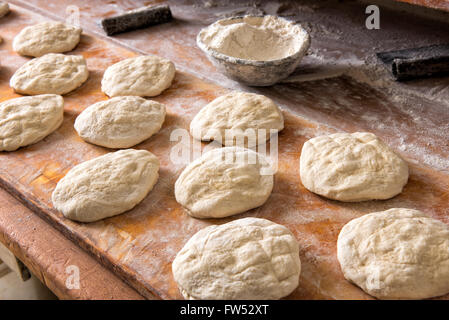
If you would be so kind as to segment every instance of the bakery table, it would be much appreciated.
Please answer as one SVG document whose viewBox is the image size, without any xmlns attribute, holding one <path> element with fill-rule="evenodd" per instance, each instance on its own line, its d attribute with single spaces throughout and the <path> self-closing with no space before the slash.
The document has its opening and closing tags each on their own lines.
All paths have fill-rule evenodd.
<svg viewBox="0 0 449 320">
<path fill-rule="evenodd" d="M 133 299 L 133 300 L 144 298 L 110 271 L 103 267 L 92 257 L 19 202 L 4 190 L 0 189 L 0 241 L 19 259 L 25 264 L 27 268 L 61 299 Z M 71 285 L 70 276 L 74 274 L 71 266 L 77 266 L 79 270 L 79 289 L 66 284 L 68 280 Z"/>
<path fill-rule="evenodd" d="M 78 0 L 63 1 L 13 0 L 10 14 L 0 21 L 0 31 L 4 41 L 0 51 L 2 66 L 0 77 L 1 101 L 17 97 L 8 84 L 9 77 L 27 60 L 11 51 L 12 38 L 24 27 L 45 20 L 78 19 L 84 31 L 79 46 L 72 52 L 86 57 L 90 75 L 88 81 L 77 90 L 65 96 L 64 123 L 56 132 L 37 144 L 8 153 L 0 153 L 0 185 L 9 192 L 0 191 L 0 240 L 61 299 L 182 299 L 171 272 L 171 262 L 186 241 L 202 227 L 246 216 L 266 218 L 289 227 L 300 242 L 303 268 L 298 289 L 288 299 L 367 299 L 371 297 L 344 279 L 336 258 L 336 239 L 342 226 L 350 220 L 369 212 L 385 210 L 391 207 L 410 207 L 418 209 L 449 224 L 448 192 L 449 119 L 447 102 L 449 98 L 449 77 L 395 83 L 375 58 L 375 52 L 449 42 L 449 26 L 443 12 L 434 13 L 434 18 L 407 7 L 401 12 L 383 6 L 381 30 L 367 30 L 364 25 L 366 3 L 356 1 L 271 1 L 243 3 L 239 1 L 169 1 L 174 18 L 172 22 L 109 37 L 105 35 L 98 22 L 103 18 L 160 1 L 105 1 L 100 4 Z M 172 87 L 153 99 L 168 105 L 167 118 L 160 133 L 135 147 L 150 150 L 161 160 L 160 179 L 148 197 L 128 213 L 90 224 L 80 224 L 66 219 L 52 207 L 50 198 L 56 184 L 73 165 L 111 151 L 82 141 L 73 130 L 74 119 L 86 106 L 106 98 L 99 88 L 104 69 L 113 63 L 138 54 L 156 54 L 174 61 L 177 71 Z M 285 128 L 279 136 L 280 162 L 273 192 L 265 205 L 238 216 L 224 219 L 197 220 L 187 216 L 173 196 L 173 184 L 184 165 L 170 163 L 168 156 L 172 142 L 168 142 L 173 128 L 185 128 L 201 107 L 230 90 L 244 90 L 266 95 L 280 105 L 285 113 Z M 386 201 L 369 201 L 361 203 L 343 203 L 328 200 L 310 193 L 299 183 L 298 166 L 302 144 L 311 137 L 340 131 L 370 131 L 377 135 L 408 161 L 411 173 L 409 182 L 401 195 Z M 312 35 L 312 46 L 297 71 L 282 83 L 271 87 L 249 88 L 225 77 L 210 63 L 195 43 L 195 36 L 201 28 L 220 18 L 244 13 L 253 14 L 277 14 L 301 23 Z M 80 289 L 68 289 L 66 282 L 73 264 L 80 269 Z M 322 74 L 323 69 L 341 74 L 303 82 L 304 74 Z"/>
</svg>

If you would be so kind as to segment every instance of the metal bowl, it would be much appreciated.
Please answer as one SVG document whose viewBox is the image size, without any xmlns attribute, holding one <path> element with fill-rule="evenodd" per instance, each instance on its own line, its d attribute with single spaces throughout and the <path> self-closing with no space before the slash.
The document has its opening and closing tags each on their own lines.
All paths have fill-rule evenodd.
<svg viewBox="0 0 449 320">
<path fill-rule="evenodd" d="M 293 40 L 300 42 L 295 52 L 289 56 L 276 60 L 268 60 L 264 61 L 256 60 L 249 60 L 233 57 L 219 52 L 207 46 L 203 41 L 201 36 L 210 26 L 203 29 L 199 32 L 196 40 L 199 47 L 206 55 L 208 58 L 219 70 L 230 78 L 251 86 L 270 86 L 289 76 L 296 68 L 307 51 L 310 45 L 310 37 L 306 30 L 300 26 L 293 24 L 289 21 L 283 18 L 275 17 L 285 23 L 291 25 L 291 27 L 297 28 L 299 32 L 298 36 Z M 228 25 L 233 23 L 246 22 L 251 19 L 256 18 L 263 19 L 265 16 L 257 16 L 245 15 L 247 16 L 235 17 L 219 20 L 212 25 L 219 24 L 219 23 Z"/>
</svg>

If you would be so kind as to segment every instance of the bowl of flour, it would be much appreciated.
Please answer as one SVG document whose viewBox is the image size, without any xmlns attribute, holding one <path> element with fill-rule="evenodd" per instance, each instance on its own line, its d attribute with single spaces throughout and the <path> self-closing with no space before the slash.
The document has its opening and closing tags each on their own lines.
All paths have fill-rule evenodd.
<svg viewBox="0 0 449 320">
<path fill-rule="evenodd" d="M 201 30 L 197 37 L 197 44 L 204 51 L 211 62 L 222 72 L 233 79 L 252 86 L 269 86 L 285 78 L 294 71 L 307 51 L 310 45 L 310 36 L 304 28 L 285 19 L 275 16 L 248 16 L 227 18 L 218 21 Z"/>
</svg>

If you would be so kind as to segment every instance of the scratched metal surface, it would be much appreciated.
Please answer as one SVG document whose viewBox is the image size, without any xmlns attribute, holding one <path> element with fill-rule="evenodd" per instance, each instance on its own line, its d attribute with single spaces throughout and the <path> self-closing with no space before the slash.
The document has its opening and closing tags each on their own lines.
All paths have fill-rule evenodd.
<svg viewBox="0 0 449 320">
<path fill-rule="evenodd" d="M 287 226 L 294 233 L 300 244 L 300 255 L 303 267 L 299 286 L 287 299 L 370 299 L 368 295 L 344 279 L 336 257 L 336 240 L 341 227 L 350 220 L 366 213 L 394 207 L 416 208 L 449 224 L 449 176 L 440 168 L 436 169 L 421 160 L 422 153 L 408 152 L 392 142 L 396 131 L 390 131 L 392 125 L 398 125 L 403 136 L 413 145 L 425 144 L 416 129 L 415 119 L 380 92 L 345 77 L 305 84 L 277 86 L 257 91 L 268 92 L 286 109 L 290 110 L 283 92 L 294 92 L 294 100 L 289 96 L 289 104 L 298 104 L 305 117 L 301 117 L 285 111 L 285 128 L 279 136 L 279 166 L 273 192 L 266 204 L 261 207 L 227 219 L 200 220 L 189 217 L 174 199 L 173 185 L 184 165 L 171 163 L 169 156 L 171 148 L 178 142 L 169 142 L 170 133 L 177 128 L 188 128 L 189 122 L 202 106 L 229 90 L 184 72 L 178 72 L 171 88 L 154 99 L 167 104 L 167 118 L 160 133 L 135 147 L 149 150 L 158 156 L 161 162 L 160 177 L 153 191 L 134 209 L 124 214 L 95 223 L 83 224 L 69 221 L 53 209 L 50 198 L 57 181 L 74 165 L 110 151 L 84 142 L 77 135 L 73 127 L 74 118 L 88 105 L 107 98 L 100 90 L 101 75 L 108 65 L 136 54 L 127 49 L 83 33 L 81 43 L 73 53 L 86 57 L 90 73 L 89 80 L 81 88 L 65 96 L 64 123 L 58 130 L 37 144 L 9 153 L 0 153 L 0 184 L 10 192 L 114 271 L 143 294 L 149 296 L 153 293 L 164 299 L 182 298 L 171 275 L 171 262 L 187 240 L 200 229 L 210 224 L 217 224 L 248 216 L 262 217 Z M 389 119 L 382 128 L 377 121 L 372 131 L 383 137 L 410 162 L 411 173 L 409 182 L 401 195 L 386 201 L 371 201 L 360 203 L 343 203 L 324 199 L 309 192 L 301 185 L 298 172 L 300 151 L 303 143 L 310 137 L 339 130 L 370 130 L 368 119 L 386 113 Z M 0 83 L 1 101 L 16 97 L 8 83 L 14 71 L 28 59 L 15 54 L 11 48 L 12 39 L 23 27 L 43 20 L 43 16 L 12 5 L 13 12 L 0 22 L 0 31 L 5 41 L 0 46 Z M 436 161 L 444 167 L 446 163 L 447 132 L 434 134 L 439 121 L 444 121 L 439 111 L 428 116 L 434 146 Z M 320 106 L 321 121 L 308 121 Z M 362 101 L 366 111 L 361 114 L 357 112 Z M 352 108 L 353 112 L 338 112 Z M 419 117 L 427 116 L 423 110 Z M 358 121 L 364 114 L 366 119 Z"/>
</svg>

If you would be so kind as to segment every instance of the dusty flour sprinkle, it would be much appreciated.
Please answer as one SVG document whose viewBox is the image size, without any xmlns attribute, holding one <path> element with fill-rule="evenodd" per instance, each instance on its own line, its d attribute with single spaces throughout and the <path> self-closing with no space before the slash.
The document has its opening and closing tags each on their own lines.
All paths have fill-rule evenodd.
<svg viewBox="0 0 449 320">
<path fill-rule="evenodd" d="M 298 26 L 274 16 L 256 17 L 247 17 L 239 19 L 226 20 L 216 22 L 201 32 L 200 36 L 202 40 L 208 47 L 226 55 L 242 59 L 262 61 L 282 59 L 293 54 L 300 49 L 305 37 L 303 30 Z"/>
</svg>

